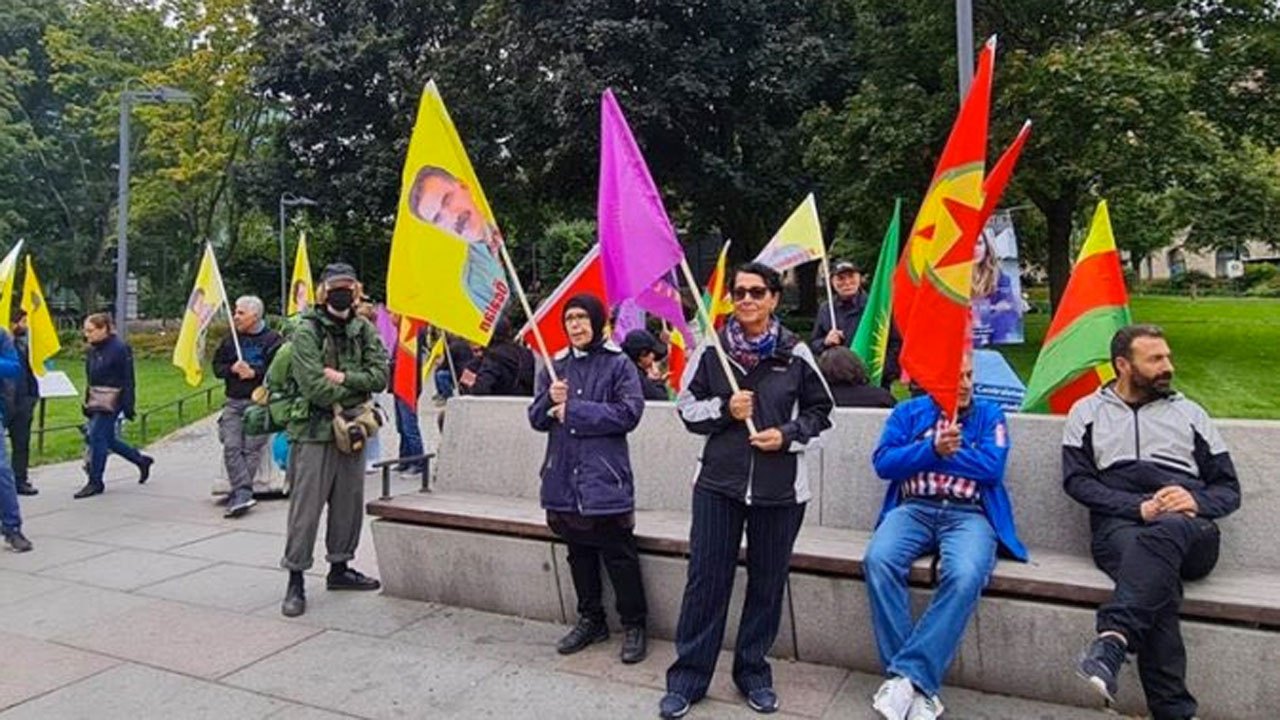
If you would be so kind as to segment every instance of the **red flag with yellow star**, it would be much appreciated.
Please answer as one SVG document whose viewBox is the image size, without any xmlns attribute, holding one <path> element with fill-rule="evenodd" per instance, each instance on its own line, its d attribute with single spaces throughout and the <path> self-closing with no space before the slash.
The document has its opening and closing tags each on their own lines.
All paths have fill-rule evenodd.
<svg viewBox="0 0 1280 720">
<path fill-rule="evenodd" d="M 995 46 L 994 37 L 984 46 L 970 91 L 962 105 L 910 235 L 906 249 L 895 274 L 894 317 L 903 338 L 900 360 L 901 368 L 939 404 L 950 418 L 956 415 L 961 363 L 970 343 L 970 301 L 975 243 L 985 222 L 984 168 Z"/>
</svg>

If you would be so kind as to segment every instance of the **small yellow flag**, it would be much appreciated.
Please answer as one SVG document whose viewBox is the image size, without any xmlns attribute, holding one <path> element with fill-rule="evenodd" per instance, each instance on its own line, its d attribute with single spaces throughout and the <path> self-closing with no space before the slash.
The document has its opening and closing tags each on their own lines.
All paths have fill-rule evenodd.
<svg viewBox="0 0 1280 720">
<path fill-rule="evenodd" d="M 427 384 L 435 368 L 436 363 L 442 359 L 445 351 L 445 334 L 441 331 L 439 336 L 433 345 L 422 367 L 422 383 Z"/>
<path fill-rule="evenodd" d="M 194 387 L 200 385 L 203 377 L 202 363 L 207 329 L 221 306 L 225 305 L 225 295 L 222 281 L 211 246 L 207 244 L 196 278 L 195 283 L 184 312 L 183 321 L 174 350 L 172 364 L 183 370 L 188 384 Z"/>
<path fill-rule="evenodd" d="M 760 253 L 755 260 L 781 272 L 805 263 L 822 258 L 826 254 L 814 196 L 811 192 L 795 210 Z"/>
<path fill-rule="evenodd" d="M 314 288 L 306 242 L 305 232 L 300 238 L 296 253 L 292 277 L 289 288 L 287 316 L 292 316 L 311 307 L 314 303 Z"/>
<path fill-rule="evenodd" d="M 57 354 L 61 348 L 56 329 L 32 263 L 29 253 L 26 258 L 26 272 L 20 306 L 27 314 L 28 334 L 29 364 L 34 374 L 43 378 L 45 372 L 45 364 L 47 360 Z"/>
<path fill-rule="evenodd" d="M 15 293 L 17 258 L 24 242 L 20 241 L 0 262 L 0 326 L 7 331 L 10 327 L 12 300 Z"/>
</svg>

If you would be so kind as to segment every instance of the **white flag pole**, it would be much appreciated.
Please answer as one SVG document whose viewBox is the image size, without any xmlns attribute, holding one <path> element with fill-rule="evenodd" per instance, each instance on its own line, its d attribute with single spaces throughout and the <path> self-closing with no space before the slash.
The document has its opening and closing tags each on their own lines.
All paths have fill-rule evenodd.
<svg viewBox="0 0 1280 720">
<path fill-rule="evenodd" d="M 206 247 L 206 251 L 209 255 L 217 282 L 223 298 L 223 304 L 228 316 L 230 334 L 235 348 L 238 361 L 243 362 L 243 356 L 241 347 L 235 325 L 234 315 L 218 264 L 210 242 Z"/>
</svg>

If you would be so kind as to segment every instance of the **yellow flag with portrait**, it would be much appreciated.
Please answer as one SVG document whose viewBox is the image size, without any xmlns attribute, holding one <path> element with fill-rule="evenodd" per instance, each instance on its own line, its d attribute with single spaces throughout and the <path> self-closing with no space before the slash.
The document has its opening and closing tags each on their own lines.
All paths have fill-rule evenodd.
<svg viewBox="0 0 1280 720">
<path fill-rule="evenodd" d="M 458 134 L 433 81 L 423 91 L 403 170 L 387 279 L 387 305 L 392 312 L 420 320 L 477 343 L 488 344 L 497 319 L 511 293 L 500 255 L 503 238 Z"/>
</svg>

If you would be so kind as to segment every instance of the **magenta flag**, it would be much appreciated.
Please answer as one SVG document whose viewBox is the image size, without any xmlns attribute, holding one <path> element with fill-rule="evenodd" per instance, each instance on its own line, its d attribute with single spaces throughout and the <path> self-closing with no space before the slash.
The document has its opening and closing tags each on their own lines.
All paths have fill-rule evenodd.
<svg viewBox="0 0 1280 720">
<path fill-rule="evenodd" d="M 636 304 L 649 313 L 665 320 L 685 338 L 690 339 L 696 337 L 689 331 L 685 319 L 679 291 L 666 277 L 660 277 L 644 290 L 636 299 Z"/>
<path fill-rule="evenodd" d="M 611 90 L 606 90 L 603 95 L 601 109 L 600 172 L 598 195 L 598 233 L 606 287 L 611 302 L 616 303 L 636 297 L 682 260 L 682 251 L 649 170 Z"/>
<path fill-rule="evenodd" d="M 377 304 L 375 312 L 375 325 L 382 343 L 389 353 L 392 353 L 398 341 L 398 327 L 392 320 L 391 316 L 385 305 Z"/>
<path fill-rule="evenodd" d="M 615 344 L 621 345 L 627 334 L 634 330 L 645 329 L 645 312 L 635 299 L 627 299 L 617 306 L 614 319 L 612 339 Z"/>
</svg>

